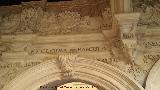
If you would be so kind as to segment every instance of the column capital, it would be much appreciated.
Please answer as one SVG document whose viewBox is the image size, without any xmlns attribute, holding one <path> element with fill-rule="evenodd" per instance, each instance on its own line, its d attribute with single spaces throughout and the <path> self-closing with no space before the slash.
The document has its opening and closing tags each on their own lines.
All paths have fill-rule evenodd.
<svg viewBox="0 0 160 90">
<path fill-rule="evenodd" d="M 115 16 L 118 21 L 119 25 L 120 25 L 120 29 L 122 33 L 128 33 L 132 31 L 134 32 L 136 30 L 138 21 L 140 16 L 140 13 L 123 13 L 121 14 L 116 14 Z"/>
<path fill-rule="evenodd" d="M 137 23 L 135 24 L 137 24 L 138 21 L 140 16 L 140 13 L 122 13 L 120 14 L 116 14 L 115 16 L 118 21 L 120 25 L 131 24 Z"/>
</svg>

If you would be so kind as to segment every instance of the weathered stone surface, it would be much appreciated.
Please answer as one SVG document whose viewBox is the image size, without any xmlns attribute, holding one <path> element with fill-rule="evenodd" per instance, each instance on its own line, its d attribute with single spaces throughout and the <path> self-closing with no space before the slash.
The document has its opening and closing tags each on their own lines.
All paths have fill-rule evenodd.
<svg viewBox="0 0 160 90">
<path fill-rule="evenodd" d="M 97 89 L 101 89 L 107 90 L 112 89 L 117 90 L 115 89 L 125 90 L 129 90 L 127 89 L 134 90 L 144 90 L 142 87 L 133 80 L 124 74 L 124 73 L 113 67 L 108 65 L 104 65 L 106 64 L 101 62 L 82 58 L 77 57 L 75 60 L 74 67 L 72 72 L 72 77 L 69 76 L 71 75 L 64 77 L 68 80 L 73 80 L 78 82 L 79 81 L 84 80 L 84 82 L 88 82 L 94 84 L 99 88 Z M 39 89 L 41 87 L 38 85 L 46 85 L 55 81 L 59 81 L 59 80 L 63 82 L 63 81 L 67 81 L 61 77 L 62 71 L 64 68 L 66 71 L 66 66 L 68 71 L 68 69 L 71 70 L 73 69 L 70 69 L 71 66 L 68 66 L 71 62 L 65 62 L 68 61 L 68 58 L 64 58 L 63 60 L 62 58 L 63 65 L 62 63 L 62 69 L 59 67 L 59 64 L 57 64 L 57 60 L 52 61 L 44 63 L 26 71 L 23 75 L 12 81 L 3 88 L 2 90 L 6 90 L 10 89 L 10 90 L 14 89 L 19 90 L 23 90 L 24 88 L 27 90 L 29 90 L 33 88 L 35 89 Z M 21 82 L 27 81 L 26 80 L 28 81 L 24 83 L 23 84 Z M 56 86 L 58 84 L 55 84 L 52 86 Z M 94 71 L 94 75 L 89 73 L 93 73 Z M 21 84 L 22 84 L 21 87 L 18 86 Z M 112 83 L 107 83 L 108 81 Z M 86 68 L 83 67 L 88 67 Z M 30 86 L 27 85 L 32 85 Z M 71 58 L 73 58 L 72 56 Z M 70 63 L 68 64 L 66 63 Z M 55 76 L 56 74 L 56 78 Z M 84 79 L 85 77 L 85 81 Z M 40 83 L 39 81 L 40 79 Z M 118 74 L 119 73 L 121 74 Z M 36 78 L 33 78 L 34 77 Z M 41 79 L 42 78 L 44 79 Z M 15 83 L 16 82 L 18 83 Z M 67 64 L 67 66 L 66 65 Z"/>
<path fill-rule="evenodd" d="M 125 13 L 116 15 L 116 18 L 111 14 L 110 8 L 107 8 L 96 17 L 90 16 L 85 16 L 75 11 L 68 11 L 55 13 L 50 11 L 48 6 L 46 9 L 45 6 L 46 2 L 41 5 L 37 3 L 23 3 L 21 12 L 2 17 L 0 17 L 0 29 L 1 33 L 0 40 L 0 71 L 5 72 L 0 74 L 0 89 L 4 87 L 8 83 L 13 80 L 17 80 L 18 76 L 23 74 L 22 72 L 26 71 L 31 70 L 30 74 L 41 76 L 45 77 L 46 72 L 51 75 L 50 73 L 61 72 L 52 76 L 60 75 L 58 78 L 63 80 L 67 78 L 69 80 L 76 75 L 74 71 L 78 70 L 82 74 L 77 74 L 83 76 L 77 79 L 84 79 L 83 75 L 87 76 L 85 80 L 89 80 L 94 83 L 94 79 L 97 83 L 97 78 L 102 77 L 116 85 L 109 84 L 108 82 L 99 86 L 105 86 L 105 89 L 99 89 L 102 90 L 110 90 L 111 88 L 115 90 L 143 90 L 139 84 L 141 84 L 145 88 L 145 83 L 149 72 L 156 62 L 160 59 L 160 55 L 159 51 L 160 47 L 160 43 L 159 39 L 160 31 L 159 27 L 149 28 L 146 26 L 137 26 L 140 14 L 138 13 Z M 113 72 L 108 72 L 112 74 L 104 73 L 110 68 L 114 72 L 117 67 L 120 71 L 120 72 L 116 70 L 118 74 L 113 74 Z M 19 89 L 22 90 L 23 86 L 30 82 L 32 83 L 32 80 L 26 80 L 25 84 Z M 103 69 L 107 70 L 103 71 L 96 75 L 94 72 L 96 72 Z M 90 79 L 89 75 L 93 76 L 93 74 L 99 77 Z M 33 73 L 32 70 L 35 72 L 41 70 L 44 72 L 42 73 Z M 77 57 L 82 57 L 87 58 L 92 60 L 80 59 Z M 113 66 L 115 68 L 111 68 L 104 63 L 106 63 Z M 123 77 L 125 76 L 121 71 L 125 72 L 129 76 Z M 78 67 L 73 65 L 78 65 L 81 63 L 84 65 Z M 45 79 L 43 85 L 48 84 Z M 32 79 L 37 81 L 38 76 Z M 120 84 L 114 83 L 118 81 L 116 80 L 120 81 Z M 29 90 L 33 89 L 32 86 L 27 89 Z M 104 82 L 104 80 L 99 80 L 98 82 Z M 31 84 L 34 86 L 39 82 Z M 90 64 L 92 68 L 87 71 L 90 66 Z M 95 14 L 99 12 L 98 10 L 96 13 L 90 11 Z M 20 86 L 12 86 L 17 88 Z M 112 21 L 115 20 L 113 25 Z M 71 55 L 75 54 L 79 56 Z M 26 78 L 20 78 L 23 80 Z M 43 79 L 42 77 L 38 80 Z M 33 6 L 36 4 L 38 6 Z M 89 12 L 84 12 L 85 14 Z M 88 68 L 85 68 L 86 65 Z M 85 62 L 81 62 L 84 60 Z M 33 69 L 35 65 L 35 69 Z M 130 80 L 129 78 L 133 78 Z M 127 84 L 129 81 L 129 85 Z M 47 66 L 52 65 L 54 66 Z"/>
<path fill-rule="evenodd" d="M 147 79 L 146 86 L 146 90 L 159 90 L 160 86 L 159 83 L 160 79 L 159 75 L 160 71 L 159 69 L 160 61 L 158 61 L 153 67 L 151 70 Z"/>
<path fill-rule="evenodd" d="M 147 25 L 149 27 L 155 27 L 160 26 L 160 16 L 159 18 L 160 13 L 160 9 L 159 4 L 160 4 L 159 0 L 132 0 L 133 5 L 132 3 L 133 9 L 135 12 L 140 12 L 142 13 L 140 18 L 139 23 L 141 25 Z"/>
<path fill-rule="evenodd" d="M 97 2 L 92 1 L 90 1 L 95 3 L 93 3 L 85 4 L 87 5 L 80 4 L 80 5 L 76 3 L 76 10 L 78 10 L 80 11 L 75 11 L 74 9 L 75 7 L 70 8 L 70 10 L 66 10 L 63 8 L 65 10 L 59 10 L 62 7 L 57 7 L 60 8 L 56 10 L 58 10 L 60 11 L 52 10 L 52 12 L 47 10 L 46 5 L 51 4 L 54 8 L 54 3 L 49 3 L 45 4 L 39 2 L 41 1 L 28 2 L 22 3 L 22 5 L 21 12 L 14 14 L 10 13 L 9 15 L 1 16 L 0 14 L 0 27 L 1 33 L 6 34 L 18 34 L 22 33 L 23 34 L 34 33 L 44 35 L 70 34 L 85 33 L 98 32 L 102 32 L 100 31 L 105 30 L 112 29 L 112 13 L 109 5 L 98 5 L 98 7 L 96 3 L 104 4 L 104 3 L 108 4 L 108 0 L 102 0 L 100 1 L 95 1 Z M 88 13 L 88 10 L 85 7 L 87 6 L 89 8 L 93 6 L 94 8 L 95 9 L 91 8 L 89 11 L 91 13 Z M 77 5 L 81 7 L 79 9 L 77 9 Z M 71 7 L 69 6 L 67 5 L 67 7 Z M 82 6 L 82 10 L 80 10 L 81 9 L 81 8 Z M 85 2 L 86 3 L 89 1 Z M 72 4 L 74 3 L 69 3 Z"/>
</svg>

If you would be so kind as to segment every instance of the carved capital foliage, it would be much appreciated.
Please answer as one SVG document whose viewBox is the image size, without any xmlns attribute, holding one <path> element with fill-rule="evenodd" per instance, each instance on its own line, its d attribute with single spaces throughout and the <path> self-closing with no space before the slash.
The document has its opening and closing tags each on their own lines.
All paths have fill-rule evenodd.
<svg viewBox="0 0 160 90">
<path fill-rule="evenodd" d="M 73 73 L 74 63 L 77 58 L 77 55 L 71 55 L 73 54 L 69 55 L 60 55 L 58 58 L 58 63 L 62 72 L 62 76 L 63 78 L 72 77 Z"/>
</svg>

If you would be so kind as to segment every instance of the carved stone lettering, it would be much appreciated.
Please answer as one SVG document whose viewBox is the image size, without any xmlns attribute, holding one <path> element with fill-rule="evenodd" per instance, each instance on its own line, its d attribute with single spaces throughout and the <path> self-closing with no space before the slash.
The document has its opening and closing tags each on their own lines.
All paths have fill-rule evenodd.
<svg viewBox="0 0 160 90">
<path fill-rule="evenodd" d="M 53 49 L 34 49 L 29 52 L 29 53 L 34 54 L 46 53 L 50 54 L 59 53 L 72 53 L 85 52 L 93 52 L 106 51 L 108 50 L 107 47 L 93 47 L 83 48 L 79 47 L 81 48 L 69 48 L 71 49 L 67 48 L 65 48 L 61 49 L 63 48 Z"/>
</svg>

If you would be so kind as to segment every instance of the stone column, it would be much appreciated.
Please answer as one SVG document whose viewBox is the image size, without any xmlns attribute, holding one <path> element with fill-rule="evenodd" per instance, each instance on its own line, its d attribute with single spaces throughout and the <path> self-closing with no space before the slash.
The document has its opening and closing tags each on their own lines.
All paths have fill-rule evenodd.
<svg viewBox="0 0 160 90">
<path fill-rule="evenodd" d="M 112 12 L 117 13 L 123 13 L 124 12 L 123 9 L 124 11 L 123 6 L 123 0 L 110 0 Z"/>
<path fill-rule="evenodd" d="M 124 48 L 124 50 L 127 50 L 127 54 L 128 53 L 131 60 L 132 61 L 134 61 L 136 50 L 137 44 L 137 40 L 136 33 L 137 25 L 139 18 L 140 14 L 138 13 L 126 13 L 122 14 L 118 14 L 115 16 L 118 21 L 118 22 L 120 26 L 120 37 L 122 41 Z"/>
<path fill-rule="evenodd" d="M 125 14 L 127 12 L 132 12 L 132 0 L 124 0 L 124 10 Z"/>
<path fill-rule="evenodd" d="M 132 12 L 132 1 L 130 0 L 111 0 L 110 3 L 111 1 L 111 6 L 112 12 L 117 13 L 123 13 L 126 12 L 124 13 Z"/>
</svg>

